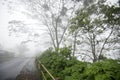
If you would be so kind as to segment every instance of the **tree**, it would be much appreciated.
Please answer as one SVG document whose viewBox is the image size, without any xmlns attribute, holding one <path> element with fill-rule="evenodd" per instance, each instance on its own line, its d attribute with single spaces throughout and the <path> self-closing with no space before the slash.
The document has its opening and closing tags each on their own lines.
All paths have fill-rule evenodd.
<svg viewBox="0 0 120 80">
<path fill-rule="evenodd" d="M 86 56 L 85 57 L 87 56 L 94 62 L 98 61 L 105 58 L 105 54 L 103 54 L 107 51 L 112 49 L 113 48 L 113 44 L 115 44 L 112 40 L 113 40 L 113 36 L 115 31 L 115 27 L 116 25 L 112 23 L 113 24 L 107 23 L 105 22 L 108 21 L 105 17 L 106 15 L 103 13 L 102 12 L 103 6 L 105 10 L 106 9 L 108 8 L 105 8 L 104 2 L 106 1 L 102 0 L 101 1 L 97 1 L 88 5 L 89 6 L 84 6 L 84 7 L 79 9 L 76 13 L 76 16 L 75 17 L 71 19 L 71 26 L 70 28 L 73 33 L 76 31 L 79 31 L 79 35 L 80 33 L 82 38 L 79 38 L 80 42 L 81 40 L 80 49 L 81 52 L 79 53 Z M 111 41 L 111 45 L 110 43 Z"/>
<path fill-rule="evenodd" d="M 114 43 L 114 48 L 113 49 L 117 51 L 112 54 L 116 53 L 117 58 L 119 58 L 120 57 L 119 54 L 120 56 L 119 50 L 120 46 L 118 46 L 120 43 L 120 35 L 119 37 L 120 33 L 120 16 L 119 18 L 120 12 L 120 0 L 118 0 L 116 4 L 115 5 L 111 5 L 110 7 L 110 5 L 106 5 L 102 6 L 102 8 L 103 6 L 102 11 L 105 15 L 104 14 L 105 21 L 104 19 L 105 23 L 107 23 L 113 26 L 114 27 L 113 30 L 114 30 L 113 33 L 113 37 L 110 42 L 110 43 Z"/>
<path fill-rule="evenodd" d="M 60 47 L 65 35 L 65 34 L 67 31 L 69 24 L 69 20 L 70 20 L 73 15 L 74 17 L 74 10 L 78 8 L 76 7 L 81 4 L 77 3 L 75 2 L 77 1 L 66 0 L 68 1 L 64 0 L 51 0 L 53 1 L 47 0 L 20 0 L 24 5 L 27 11 L 27 12 L 24 13 L 32 17 L 33 18 L 38 20 L 40 24 L 42 21 L 42 25 L 46 27 L 47 27 L 47 31 L 50 37 L 52 44 L 52 45 L 54 48 L 55 49 L 59 49 L 59 47 Z"/>
</svg>

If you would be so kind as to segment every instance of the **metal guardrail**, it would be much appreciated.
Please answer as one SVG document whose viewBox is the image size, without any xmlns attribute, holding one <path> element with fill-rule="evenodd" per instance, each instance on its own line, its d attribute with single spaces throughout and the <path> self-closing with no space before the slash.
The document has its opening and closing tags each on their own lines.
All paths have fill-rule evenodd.
<svg viewBox="0 0 120 80">
<path fill-rule="evenodd" d="M 36 62 L 39 69 L 40 69 L 41 73 L 42 74 L 44 80 L 48 80 L 46 79 L 45 75 L 42 69 L 44 69 L 51 78 L 52 80 L 56 80 L 55 77 L 48 71 L 48 69 L 36 58 Z M 41 68 L 43 68 L 41 69 Z"/>
</svg>

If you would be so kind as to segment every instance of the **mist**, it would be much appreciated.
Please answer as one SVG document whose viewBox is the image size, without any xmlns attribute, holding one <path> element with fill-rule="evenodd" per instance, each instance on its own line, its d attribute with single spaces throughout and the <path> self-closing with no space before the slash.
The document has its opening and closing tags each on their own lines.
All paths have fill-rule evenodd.
<svg viewBox="0 0 120 80">
<path fill-rule="evenodd" d="M 88 62 L 92 63 L 101 61 L 101 59 L 112 59 L 117 60 L 115 59 L 120 59 L 120 35 L 119 20 L 117 24 L 117 18 L 112 24 L 111 16 L 109 16 L 103 9 L 103 12 L 99 12 L 99 6 L 94 6 L 97 4 L 92 0 L 68 0 L 68 2 L 63 0 L 44 1 L 36 0 L 37 1 L 25 0 L 1 0 L 0 3 L 0 80 L 19 80 L 19 78 L 26 77 L 30 78 L 31 76 L 31 80 L 40 80 L 39 71 L 38 67 L 36 67 L 37 63 L 36 62 L 37 59 L 42 58 L 40 57 L 44 52 L 46 53 L 50 51 L 54 56 L 54 53 L 59 53 L 63 51 L 63 55 L 59 54 L 64 58 L 66 58 L 66 62 L 74 58 L 77 60 L 84 62 Z M 118 0 L 107 0 L 103 5 L 107 5 L 106 9 L 114 5 L 114 7 L 118 7 Z M 92 8 L 88 9 L 92 4 L 96 11 L 92 10 Z M 68 52 L 64 52 L 69 48 L 70 50 L 70 54 L 65 54 Z M 109 18 L 110 17 L 111 22 L 105 22 L 103 21 L 109 19 Z M 115 18 L 119 16 L 120 15 L 116 14 Z M 101 1 L 99 5 L 101 6 L 102 3 Z M 106 14 L 108 18 L 104 17 Z M 52 56 L 51 53 L 48 58 Z M 91 10 L 91 13 L 89 13 L 89 10 Z M 95 0 L 96 2 L 100 0 Z M 43 61 L 47 59 L 45 59 L 42 59 Z M 113 15 L 112 19 L 115 16 Z M 46 57 L 43 55 L 43 58 Z M 98 14 L 97 12 L 98 9 Z M 81 20 L 78 19 L 80 18 Z"/>
</svg>

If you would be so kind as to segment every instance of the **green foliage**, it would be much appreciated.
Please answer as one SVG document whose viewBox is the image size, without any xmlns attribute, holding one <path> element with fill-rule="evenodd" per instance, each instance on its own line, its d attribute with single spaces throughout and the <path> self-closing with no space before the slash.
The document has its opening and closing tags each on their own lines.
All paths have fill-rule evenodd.
<svg viewBox="0 0 120 80">
<path fill-rule="evenodd" d="M 88 76 L 85 78 L 88 80 L 119 80 L 117 78 L 120 76 L 116 75 L 120 73 L 120 64 L 118 64 L 118 61 L 114 60 L 104 60 L 106 61 L 97 62 L 93 64 L 86 68 L 86 70 L 84 74 L 84 76 Z M 95 78 L 96 79 L 91 79 L 91 78 Z"/>
<path fill-rule="evenodd" d="M 73 32 L 79 29 L 79 30 L 83 29 L 85 32 L 85 30 L 89 31 L 91 27 L 92 29 L 92 26 L 87 27 L 89 26 L 85 26 L 90 24 L 89 13 L 83 9 L 80 10 L 79 9 L 76 13 L 76 17 L 73 18 L 69 21 L 71 22 L 70 31 Z"/>
<path fill-rule="evenodd" d="M 120 11 L 120 7 L 116 6 L 117 5 L 111 6 L 110 6 L 106 4 L 105 5 L 106 0 L 98 0 L 93 3 L 90 3 L 90 5 L 83 6 L 83 7 L 76 11 L 76 16 L 71 19 L 70 21 L 71 25 L 69 29 L 73 36 L 75 36 L 75 32 L 77 32 L 77 34 L 76 39 L 81 41 L 81 44 L 85 45 L 83 46 L 87 46 L 92 47 L 86 50 L 84 47 L 83 49 L 84 53 L 88 53 L 92 54 L 91 53 L 86 51 L 91 51 L 92 53 L 93 54 L 89 56 L 91 57 L 92 55 L 93 59 L 94 57 L 93 62 L 100 60 L 105 59 L 105 57 L 101 55 L 104 55 L 103 51 L 105 50 L 109 51 L 105 48 L 107 48 L 106 45 L 110 45 L 109 46 L 114 43 L 118 43 L 118 41 L 116 40 L 119 36 L 119 31 L 120 19 L 119 15 Z M 103 38 L 103 35 L 106 34 L 107 31 L 112 31 L 109 33 Z M 97 38 L 101 36 L 102 37 L 101 39 Z M 113 37 L 112 37 L 114 34 L 114 40 L 112 39 Z M 105 44 L 103 46 L 99 45 L 101 44 Z M 77 43 L 78 42 L 74 43 L 77 44 Z M 101 53 L 100 54 L 100 55 L 97 54 Z M 118 34 L 117 36 L 115 35 Z M 107 44 L 110 43 L 112 44 Z M 87 41 L 87 45 L 86 43 Z M 112 47 L 111 49 L 113 49 Z M 116 26 L 117 25 L 119 26 Z M 97 46 L 99 47 L 96 47 Z"/>
<path fill-rule="evenodd" d="M 71 48 L 69 47 L 65 47 L 58 49 L 54 50 L 56 51 L 46 50 L 39 58 L 39 59 L 45 66 L 50 72 L 54 76 L 57 78 L 59 77 L 60 78 L 63 80 L 120 80 L 120 64 L 117 63 L 120 62 L 120 61 L 116 60 L 109 60 L 105 57 L 102 55 L 99 56 L 99 62 L 91 63 L 83 62 L 79 61 L 74 57 L 71 56 Z M 92 4 L 88 6 L 86 4 L 86 7 L 81 9 L 76 12 L 76 16 L 70 20 L 71 25 L 70 28 L 70 32 L 74 33 L 75 32 L 89 33 L 90 34 L 99 35 L 105 32 L 107 31 L 105 30 L 110 28 L 103 25 L 107 24 L 105 25 L 109 24 L 107 23 L 115 25 L 114 24 L 120 25 L 119 24 L 120 19 L 118 16 L 120 9 L 119 7 L 104 5 L 103 3 L 107 0 L 98 0 L 99 2 L 95 4 Z M 98 43 L 94 35 L 93 38 L 95 38 L 90 40 L 92 41 L 96 41 L 96 43 Z M 50 79 L 46 72 L 45 74 L 48 80 L 50 80 Z M 95 16 L 92 20 L 91 16 Z M 79 43 L 78 41 L 75 43 Z M 91 44 L 93 45 L 92 42 Z M 97 16 L 99 17 L 96 17 Z M 101 61 L 102 60 L 104 61 Z"/>
<path fill-rule="evenodd" d="M 106 5 L 106 7 L 104 4 L 104 8 L 103 6 L 102 11 L 105 15 L 104 14 L 105 20 L 103 20 L 107 23 L 114 25 L 120 25 L 120 19 L 119 15 L 120 11 L 120 7 L 116 6 L 112 5 L 114 6 L 110 6 Z"/>
<path fill-rule="evenodd" d="M 71 52 L 70 48 L 66 47 L 60 49 L 60 54 L 62 54 L 62 56 L 66 58 L 70 58 L 71 54 Z"/>
<path fill-rule="evenodd" d="M 80 30 L 78 31 L 85 33 L 91 32 L 90 33 L 96 32 L 96 34 L 100 33 L 99 34 L 104 32 L 105 30 L 104 25 L 103 27 L 104 21 L 103 22 L 104 19 L 101 15 L 101 14 L 105 16 L 106 16 L 104 12 L 102 12 L 103 8 L 107 9 L 106 8 L 103 4 L 104 4 L 104 0 L 101 0 L 101 2 L 99 1 L 95 3 L 97 4 L 91 4 L 91 5 L 87 7 L 83 7 L 82 10 L 80 7 L 80 9 L 76 11 L 76 16 L 71 19 L 70 21 L 71 25 L 70 28 L 70 32 L 72 32 L 72 33 L 76 31 L 76 30 Z M 94 16 L 96 17 L 93 17 Z"/>
<path fill-rule="evenodd" d="M 108 60 L 106 59 L 103 61 L 92 63 L 82 62 L 73 57 L 70 56 L 70 59 L 68 55 L 72 54 L 71 53 L 71 52 L 70 48 L 66 47 L 62 48 L 61 48 L 59 53 L 55 52 L 57 51 L 46 50 L 40 57 L 39 55 L 39 59 L 45 66 L 50 72 L 51 74 L 57 78 L 59 78 L 63 80 L 120 80 L 120 63 L 119 65 L 120 60 Z M 47 80 L 50 80 L 50 78 L 48 74 L 44 72 L 46 77 L 47 77 Z"/>
<path fill-rule="evenodd" d="M 88 32 L 95 31 L 94 29 L 99 30 L 96 32 L 100 33 L 103 33 L 104 29 L 105 29 L 103 25 L 104 24 L 108 24 L 108 23 L 113 26 L 114 25 L 120 25 L 120 19 L 119 15 L 120 11 L 120 6 L 113 5 L 111 6 L 104 4 L 106 1 L 107 0 L 97 0 L 99 1 L 95 1 L 97 2 L 90 5 L 84 6 L 84 7 L 77 10 L 76 12 L 76 16 L 71 19 L 70 22 L 71 23 L 70 30 L 71 32 L 75 32 L 76 30 L 80 30 L 84 32 Z M 90 16 L 95 16 L 94 18 Z M 96 29 L 99 28 L 101 29 Z M 97 16 L 99 17 L 96 17 Z"/>
<path fill-rule="evenodd" d="M 43 53 L 39 58 L 39 59 L 47 68 L 51 73 L 52 74 L 56 77 L 59 77 L 64 80 L 78 80 L 80 76 L 79 73 L 80 75 L 83 71 L 84 73 L 85 67 L 88 65 L 84 62 L 81 62 L 76 59 L 77 58 L 71 57 L 71 51 L 69 47 L 63 47 L 65 48 L 61 48 L 59 53 L 58 53 L 55 51 L 47 50 L 44 52 Z M 48 75 L 46 73 L 47 79 L 50 79 Z"/>
</svg>

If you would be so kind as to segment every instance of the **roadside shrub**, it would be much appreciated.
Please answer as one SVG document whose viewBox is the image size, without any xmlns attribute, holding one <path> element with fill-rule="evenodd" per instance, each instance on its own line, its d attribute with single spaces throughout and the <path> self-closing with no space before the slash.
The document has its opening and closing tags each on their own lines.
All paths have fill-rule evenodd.
<svg viewBox="0 0 120 80">
<path fill-rule="evenodd" d="M 37 58 L 45 65 L 45 66 L 50 72 L 51 74 L 57 78 L 61 79 L 62 80 L 120 80 L 120 60 L 115 60 L 107 59 L 103 61 L 93 63 L 83 62 L 82 62 L 78 60 L 74 57 L 71 56 L 71 51 L 69 47 L 64 47 L 60 49 L 59 53 L 55 52 L 57 51 L 52 51 L 48 49 L 49 50 L 44 51 L 42 55 Z M 49 75 L 45 72 L 45 76 L 47 77 L 47 80 L 51 80 L 50 79 Z"/>
</svg>

